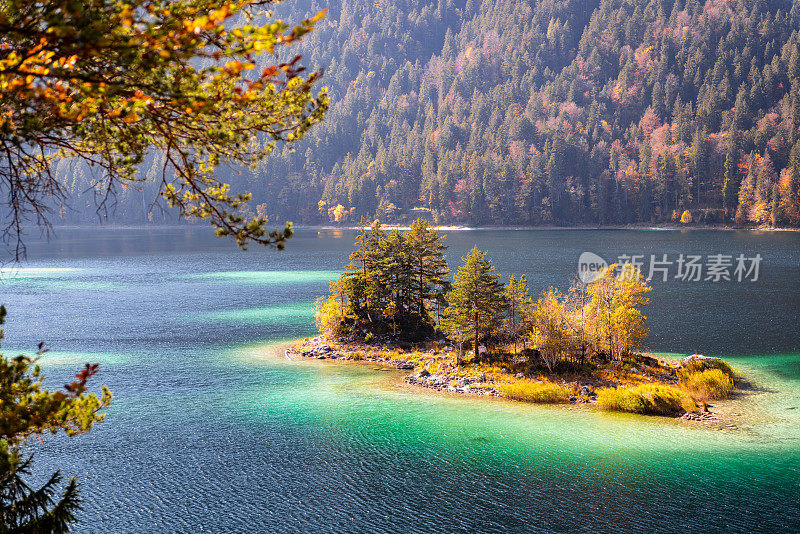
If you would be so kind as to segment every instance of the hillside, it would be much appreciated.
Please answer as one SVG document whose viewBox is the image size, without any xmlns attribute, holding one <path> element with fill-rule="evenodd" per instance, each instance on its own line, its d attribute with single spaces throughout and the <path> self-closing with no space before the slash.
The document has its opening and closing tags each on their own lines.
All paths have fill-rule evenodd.
<svg viewBox="0 0 800 534">
<path fill-rule="evenodd" d="M 259 210 L 277 219 L 304 223 L 355 222 L 362 216 L 400 221 L 428 211 L 440 223 L 562 225 L 676 221 L 689 209 L 693 222 L 800 226 L 800 33 L 800 7 L 789 0 L 542 0 L 377 0 L 291 0 L 277 6 L 277 15 L 293 20 L 328 8 L 328 19 L 297 50 L 311 68 L 324 68 L 333 103 L 326 119 L 290 151 L 277 153 L 256 170 L 230 173 L 233 186 L 252 190 Z M 148 212 L 148 207 L 119 199 L 122 216 L 138 219 Z"/>
</svg>

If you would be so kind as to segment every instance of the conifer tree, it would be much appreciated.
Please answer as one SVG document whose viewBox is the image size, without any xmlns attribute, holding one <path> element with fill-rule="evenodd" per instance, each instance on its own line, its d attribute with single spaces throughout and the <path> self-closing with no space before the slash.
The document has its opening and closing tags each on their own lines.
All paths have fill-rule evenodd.
<svg viewBox="0 0 800 534">
<path fill-rule="evenodd" d="M 394 335 L 396 335 L 398 320 L 405 318 L 411 305 L 413 276 L 410 248 L 402 232 L 394 229 L 385 239 L 381 241 L 378 250 L 379 258 L 375 279 L 388 293 L 388 301 L 383 310 L 384 316 L 391 321 Z"/>
<path fill-rule="evenodd" d="M 494 267 L 484 252 L 475 247 L 463 258 L 464 263 L 459 269 L 453 280 L 453 289 L 447 294 L 448 306 L 444 312 L 441 324 L 443 331 L 449 336 L 460 343 L 460 350 L 464 342 L 471 338 L 476 357 L 478 353 L 479 342 L 489 334 L 495 331 L 501 323 L 507 304 L 502 285 L 499 280 L 500 276 L 494 273 Z"/>
<path fill-rule="evenodd" d="M 431 300 L 441 289 L 449 272 L 444 255 L 445 246 L 444 242 L 445 236 L 441 235 L 423 219 L 418 219 L 413 222 L 410 230 L 405 237 L 409 246 L 411 266 L 413 272 L 412 291 L 412 297 L 417 314 L 422 317 L 426 314 L 425 303 Z"/>
<path fill-rule="evenodd" d="M 735 211 L 739 188 L 738 177 L 738 162 L 739 158 L 738 145 L 738 133 L 734 126 L 729 130 L 724 169 L 723 196 L 723 205 L 727 219 L 729 213 Z"/>
<path fill-rule="evenodd" d="M 29 484 L 33 456 L 26 452 L 32 440 L 61 432 L 71 436 L 87 432 L 105 416 L 100 411 L 109 405 L 112 395 L 104 385 L 100 398 L 88 391 L 87 382 L 98 371 L 98 366 L 87 364 L 62 391 L 50 391 L 42 387 L 43 377 L 35 359 L 22 355 L 9 358 L 0 354 L 0 532 L 39 533 L 58 533 L 67 532 L 81 506 L 76 478 L 71 478 L 64 489 L 58 488 L 63 478 L 60 471 L 54 472 L 40 488 L 32 488 Z M 6 308 L 0 305 L 0 326 L 5 321 Z M 45 352 L 41 344 L 36 356 Z M 0 327 L 0 340 L 4 333 Z"/>
</svg>

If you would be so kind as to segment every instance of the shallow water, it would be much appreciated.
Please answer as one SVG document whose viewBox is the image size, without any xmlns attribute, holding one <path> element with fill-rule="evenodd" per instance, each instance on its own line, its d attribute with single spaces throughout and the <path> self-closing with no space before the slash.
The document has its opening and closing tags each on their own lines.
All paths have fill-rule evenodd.
<svg viewBox="0 0 800 534">
<path fill-rule="evenodd" d="M 244 253 L 198 229 L 61 230 L 50 244 L 29 240 L 28 262 L 0 273 L 0 301 L 10 307 L 4 353 L 31 349 L 42 339 L 53 349 L 41 362 L 52 386 L 63 384 L 84 361 L 101 363 L 100 378 L 116 395 L 106 421 L 85 437 L 52 440 L 34 448 L 41 473 L 57 467 L 80 478 L 89 505 L 80 516 L 79 532 L 417 531 L 568 530 L 610 531 L 739 531 L 800 529 L 800 319 L 800 233 L 597 231 L 487 231 L 449 232 L 451 267 L 475 244 L 489 251 L 501 273 L 526 274 L 533 293 L 551 285 L 566 286 L 581 252 L 588 250 L 610 259 L 620 254 L 763 254 L 761 278 L 756 283 L 653 283 L 649 345 L 653 351 L 727 356 L 758 390 L 730 404 L 732 429 L 717 430 L 666 419 L 602 413 L 579 407 L 544 407 L 411 390 L 401 385 L 399 372 L 377 372 L 369 365 L 287 360 L 280 351 L 281 341 L 314 334 L 312 300 L 326 292 L 328 280 L 346 264 L 354 232 L 300 230 L 285 252 L 254 250 Z"/>
</svg>

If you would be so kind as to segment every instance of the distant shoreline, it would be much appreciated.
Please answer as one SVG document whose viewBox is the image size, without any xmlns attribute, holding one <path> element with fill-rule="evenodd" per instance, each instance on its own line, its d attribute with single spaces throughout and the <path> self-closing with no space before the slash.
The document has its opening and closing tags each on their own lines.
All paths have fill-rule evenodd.
<svg viewBox="0 0 800 534">
<path fill-rule="evenodd" d="M 698 230 L 762 232 L 766 233 L 779 232 L 800 232 L 800 228 L 735 226 L 727 225 L 662 225 L 631 224 L 627 225 L 594 225 L 556 226 L 549 225 L 533 226 L 518 225 L 510 226 L 495 226 L 440 225 L 432 227 L 442 231 L 582 231 L 592 230 L 613 231 L 635 230 L 648 231 L 691 231 Z M 107 224 L 100 223 L 90 223 L 55 225 L 51 227 L 52 231 L 81 229 L 132 230 L 146 230 L 155 229 L 159 230 L 182 229 L 209 229 L 210 227 L 202 223 L 168 224 Z M 354 225 L 312 225 L 294 224 L 294 230 L 356 230 L 360 227 Z M 381 225 L 386 229 L 394 229 L 407 230 L 411 226 L 403 224 L 387 224 Z M 25 232 L 40 231 L 39 227 L 26 227 Z M 276 220 L 275 225 L 280 225 Z"/>
<path fill-rule="evenodd" d="M 763 232 L 767 233 L 776 232 L 800 232 L 800 228 L 752 227 L 744 227 L 713 225 L 693 225 L 681 226 L 667 225 L 663 226 L 653 225 L 592 226 L 572 226 L 568 227 L 556 226 L 487 226 L 435 225 L 430 227 L 442 231 L 570 231 L 585 231 L 590 230 L 613 231 L 639 230 L 644 231 L 687 231 L 699 230 Z M 295 229 L 326 230 L 358 230 L 359 226 L 311 225 L 307 226 L 295 225 Z M 393 229 L 406 230 L 410 229 L 410 225 L 382 224 L 383 229 Z"/>
</svg>

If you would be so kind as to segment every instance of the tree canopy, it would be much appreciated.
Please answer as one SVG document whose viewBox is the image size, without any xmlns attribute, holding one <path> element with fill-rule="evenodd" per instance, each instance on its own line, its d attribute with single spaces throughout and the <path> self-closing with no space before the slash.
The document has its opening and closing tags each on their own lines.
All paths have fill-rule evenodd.
<svg viewBox="0 0 800 534">
<path fill-rule="evenodd" d="M 329 333 L 341 332 L 341 322 L 347 320 L 355 328 L 373 334 L 391 333 L 402 337 L 421 338 L 433 334 L 434 320 L 430 315 L 433 310 L 439 310 L 447 283 L 446 278 L 449 272 L 444 257 L 444 238 L 424 220 L 417 220 L 408 231 L 393 230 L 387 234 L 377 220 L 369 226 L 362 219 L 349 267 L 331 287 L 332 294 L 327 301 L 323 299 L 318 304 L 317 325 Z"/>
<path fill-rule="evenodd" d="M 442 330 L 461 345 L 466 341 L 471 339 L 475 354 L 479 355 L 479 343 L 487 335 L 492 333 L 499 328 L 506 310 L 507 302 L 500 279 L 500 275 L 495 273 L 495 269 L 485 253 L 474 247 L 463 260 L 464 264 L 459 269 L 453 280 L 453 288 L 446 296 L 448 304 L 441 321 Z"/>
<path fill-rule="evenodd" d="M 7 236 L 16 237 L 28 221 L 47 226 L 53 211 L 65 208 L 76 191 L 57 177 L 59 160 L 88 170 L 90 178 L 82 184 L 95 198 L 100 211 L 111 206 L 120 190 L 137 190 L 144 179 L 136 173 L 146 159 L 159 161 L 160 172 L 154 177 L 166 202 L 188 218 L 208 219 L 220 235 L 232 235 L 240 246 L 252 242 L 279 246 L 292 229 L 268 231 L 266 217 L 257 214 L 245 219 L 243 209 L 251 194 L 244 191 L 235 192 L 213 172 L 220 166 L 230 169 L 255 165 L 279 143 L 296 141 L 323 116 L 329 102 L 324 88 L 314 93 L 320 72 L 305 74 L 297 56 L 255 66 L 258 55 L 279 58 L 283 51 L 306 35 L 325 16 L 322 10 L 296 25 L 269 18 L 269 12 L 259 12 L 270 0 L 129 0 L 125 2 L 106 0 L 7 0 L 0 5 L 0 90 L 5 94 L 0 105 L 0 189 L 6 201 L 1 213 Z M 261 24 L 242 23 L 255 15 L 268 21 Z"/>
</svg>

